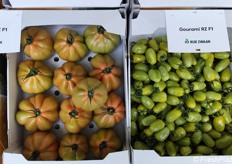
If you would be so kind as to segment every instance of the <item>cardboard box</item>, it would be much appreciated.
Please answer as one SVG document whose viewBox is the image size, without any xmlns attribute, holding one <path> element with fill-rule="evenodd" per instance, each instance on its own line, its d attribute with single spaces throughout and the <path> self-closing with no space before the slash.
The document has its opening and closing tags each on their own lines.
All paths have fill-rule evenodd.
<svg viewBox="0 0 232 164">
<path fill-rule="evenodd" d="M 44 0 L 35 0 L 31 1 L 23 0 L 22 1 L 16 0 L 2 0 L 5 7 L 6 8 L 114 8 L 127 7 L 129 4 L 129 0 L 97 0 L 99 1 L 91 0 L 72 0 L 68 1 L 62 0 L 52 0 L 48 1 Z"/>
<path fill-rule="evenodd" d="M 166 35 L 165 10 L 133 10 L 130 16 L 129 25 L 129 32 L 128 55 L 130 55 L 130 50 L 132 45 L 136 40 L 144 38 L 152 37 L 152 38 Z M 131 154 L 132 163 L 137 164 L 145 163 L 150 164 L 156 163 L 161 164 L 173 163 L 177 164 L 185 164 L 208 163 L 213 163 L 218 164 L 227 163 L 232 161 L 232 156 L 224 155 L 219 155 L 215 156 L 211 155 L 209 156 L 205 155 L 201 156 L 161 156 L 153 150 L 137 150 L 133 149 L 131 144 Z M 230 44 L 230 50 L 232 47 L 232 20 L 231 22 L 232 10 L 225 10 L 226 21 Z M 131 65 L 130 63 L 131 57 L 129 57 L 128 68 L 128 79 L 130 85 L 131 83 Z M 129 109 L 131 109 L 131 97 L 129 93 Z M 131 129 L 130 131 L 129 138 L 129 142 L 131 143 Z M 230 66 L 232 69 L 232 62 Z M 129 123 L 129 124 L 131 128 L 131 123 Z M 131 115 L 129 113 L 129 118 Z M 130 91 L 130 87 L 129 88 Z"/>
<path fill-rule="evenodd" d="M 174 0 L 176 1 L 168 0 L 132 0 L 132 4 L 133 8 L 142 8 L 146 9 L 157 8 L 229 8 L 232 6 L 232 2 L 229 0 L 221 0 L 223 1 L 217 0 Z"/>
<path fill-rule="evenodd" d="M 126 20 L 122 18 L 121 14 L 119 10 L 79 10 L 57 11 L 51 10 L 31 11 L 27 10 L 22 12 L 22 29 L 32 26 L 40 26 L 48 30 L 52 34 L 53 38 L 55 34 L 61 27 L 65 27 L 76 30 L 82 35 L 84 30 L 88 25 L 102 25 L 106 30 L 121 35 L 121 44 L 110 54 L 115 58 L 116 62 L 123 70 L 122 80 L 123 82 L 120 88 L 115 91 L 124 98 L 126 109 L 126 116 L 128 115 L 127 100 L 128 91 L 127 86 L 127 74 L 126 67 L 127 69 L 126 54 Z M 21 52 L 15 53 L 7 54 L 7 73 L 8 89 L 7 87 L 8 95 L 7 105 L 8 115 L 8 149 L 5 150 L 3 156 L 3 164 L 13 163 L 22 164 L 29 163 L 27 164 L 40 163 L 62 163 L 66 164 L 71 163 L 76 163 L 77 161 L 36 161 L 38 162 L 31 161 L 27 161 L 21 153 L 22 148 L 25 136 L 28 134 L 24 127 L 17 124 L 15 117 L 16 112 L 18 109 L 18 104 L 21 100 L 30 95 L 24 94 L 18 84 L 16 75 L 18 64 L 26 58 Z M 114 153 L 110 153 L 104 160 L 96 160 L 90 156 L 90 158 L 86 160 L 80 161 L 77 163 L 118 163 L 118 159 L 120 159 L 122 163 L 128 164 L 129 162 L 128 139 L 127 126 L 127 117 L 121 123 L 117 124 L 114 128 L 117 133 L 118 133 L 124 144 L 122 150 Z M 58 120 L 50 130 L 56 135 L 58 139 L 66 133 L 63 124 Z M 56 63 L 53 58 L 57 56 L 54 52 L 53 56 L 45 61 L 53 71 L 57 67 L 62 65 L 65 61 L 61 59 Z M 98 129 L 96 125 L 93 128 L 86 127 L 82 132 L 88 136 L 94 131 Z M 78 63 L 82 63 L 88 71 L 90 67 L 87 57 Z M 54 86 L 45 93 L 53 94 L 56 89 Z M 61 94 L 55 98 L 60 101 L 65 97 Z M 56 124 L 60 125 L 59 129 L 54 128 Z M 89 52 L 88 57 L 93 55 L 95 53 Z M 96 19 L 96 17 L 100 18 L 102 19 Z"/>
</svg>

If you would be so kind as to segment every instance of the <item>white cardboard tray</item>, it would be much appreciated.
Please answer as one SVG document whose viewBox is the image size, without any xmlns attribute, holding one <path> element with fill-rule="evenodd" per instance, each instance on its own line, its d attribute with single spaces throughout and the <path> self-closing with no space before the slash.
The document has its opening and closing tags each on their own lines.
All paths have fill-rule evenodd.
<svg viewBox="0 0 232 164">
<path fill-rule="evenodd" d="M 121 44 L 110 54 L 115 58 L 116 64 L 120 66 L 124 70 L 124 74 L 122 76 L 123 85 L 118 89 L 115 92 L 121 95 L 124 99 L 126 106 L 126 116 L 128 112 L 126 94 L 127 96 L 127 79 L 126 45 L 125 41 L 126 31 L 126 24 L 125 20 L 121 18 L 121 15 L 118 10 L 107 10 L 88 11 L 84 10 L 78 11 L 29 11 L 23 11 L 22 22 L 22 29 L 31 26 L 40 26 L 48 30 L 54 38 L 55 33 L 62 27 L 67 27 L 75 30 L 82 34 L 85 28 L 89 25 L 101 25 L 108 31 L 121 35 Z M 21 52 L 15 53 L 7 54 L 7 76 L 8 85 L 7 83 L 8 98 L 7 102 L 8 114 L 8 149 L 5 150 L 3 154 L 3 164 L 13 163 L 22 164 L 29 163 L 27 164 L 42 163 L 63 163 L 67 164 L 76 162 L 78 161 L 38 161 L 38 162 L 26 160 L 21 153 L 24 138 L 29 133 L 25 131 L 24 127 L 16 123 L 15 114 L 18 109 L 18 104 L 21 100 L 29 95 L 23 93 L 18 84 L 16 76 L 18 64 L 26 58 Z M 117 163 L 117 159 L 122 159 L 121 163 L 125 164 L 129 164 L 128 138 L 127 127 L 127 118 L 113 128 L 118 133 L 124 144 L 123 149 L 120 151 L 114 153 L 110 153 L 107 157 L 102 160 L 96 160 L 90 154 L 89 159 L 77 162 L 79 163 Z M 51 130 L 57 137 L 59 140 L 66 132 L 62 123 L 58 119 Z M 62 65 L 65 61 L 61 59 L 55 63 L 54 58 L 58 55 L 54 53 L 52 57 L 43 62 L 53 70 Z M 82 60 L 79 63 L 83 64 L 88 71 L 90 67 L 87 57 L 95 55 L 90 51 L 87 56 Z M 91 130 L 88 126 L 82 132 L 88 137 L 92 132 L 98 129 L 95 125 Z M 48 95 L 52 95 L 57 88 L 53 86 L 45 93 Z M 66 97 L 61 94 L 55 98 L 59 101 Z M 60 125 L 60 129 L 55 128 L 56 123 Z M 98 20 L 94 19 L 96 15 L 100 17 Z M 78 18 L 77 15 L 81 15 Z"/>
</svg>

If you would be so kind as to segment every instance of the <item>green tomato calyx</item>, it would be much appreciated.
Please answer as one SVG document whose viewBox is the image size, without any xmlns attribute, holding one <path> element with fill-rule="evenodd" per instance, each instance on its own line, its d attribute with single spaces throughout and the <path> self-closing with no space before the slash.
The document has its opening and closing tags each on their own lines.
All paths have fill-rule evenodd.
<svg viewBox="0 0 232 164">
<path fill-rule="evenodd" d="M 112 67 L 107 67 L 109 68 L 104 68 L 106 69 L 102 70 L 102 73 L 106 74 L 110 74 L 112 71 Z"/>
<path fill-rule="evenodd" d="M 104 33 L 106 30 L 105 31 L 104 27 L 101 26 L 97 26 L 97 32 L 100 34 L 104 34 Z"/>
<path fill-rule="evenodd" d="M 23 80 L 24 80 L 32 76 L 36 76 L 38 74 L 39 70 L 40 69 L 34 68 L 28 68 L 31 70 L 29 72 Z"/>
<path fill-rule="evenodd" d="M 107 142 L 106 141 L 102 141 L 100 145 L 99 146 L 100 150 L 101 150 L 107 147 Z"/>
<path fill-rule="evenodd" d="M 76 144 L 74 144 L 71 146 L 73 151 L 77 151 L 78 149 L 78 145 Z"/>
<path fill-rule="evenodd" d="M 88 97 L 90 101 L 91 102 L 94 96 L 94 89 L 89 89 L 88 92 Z"/>
<path fill-rule="evenodd" d="M 34 111 L 35 117 L 38 117 L 41 113 L 39 109 L 35 109 Z"/>
<path fill-rule="evenodd" d="M 76 117 L 78 114 L 78 112 L 74 109 L 70 112 L 69 113 L 70 118 L 76 118 Z"/>
<path fill-rule="evenodd" d="M 72 45 L 74 41 L 74 37 L 69 33 L 67 35 L 66 43 L 70 45 Z"/>
<path fill-rule="evenodd" d="M 26 45 L 28 45 L 32 44 L 34 40 L 32 36 L 29 35 L 26 39 Z"/>
<path fill-rule="evenodd" d="M 32 156 L 28 159 L 31 160 L 37 160 L 38 156 L 39 158 L 40 153 L 39 152 L 35 150 L 31 155 Z"/>
<path fill-rule="evenodd" d="M 66 73 L 65 76 L 67 81 L 70 81 L 72 77 L 72 74 L 70 73 Z"/>
</svg>

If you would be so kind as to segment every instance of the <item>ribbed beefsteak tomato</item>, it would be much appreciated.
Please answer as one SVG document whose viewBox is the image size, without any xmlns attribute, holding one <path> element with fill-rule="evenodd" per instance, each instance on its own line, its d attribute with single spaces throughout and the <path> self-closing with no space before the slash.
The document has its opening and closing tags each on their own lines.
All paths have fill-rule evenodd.
<svg viewBox="0 0 232 164">
<path fill-rule="evenodd" d="M 86 78 L 78 82 L 78 84 L 74 89 L 72 95 L 72 100 L 74 104 L 77 108 L 80 108 L 87 111 L 92 111 L 104 105 L 106 102 L 108 98 L 108 93 L 103 83 L 102 83 L 97 79 L 89 77 Z"/>
<path fill-rule="evenodd" d="M 108 128 L 112 127 L 116 124 L 122 121 L 125 117 L 125 106 L 123 101 L 121 97 L 115 93 L 111 92 L 108 96 L 108 99 L 105 105 L 104 106 L 94 110 L 94 115 L 93 119 L 96 124 L 99 128 Z"/>
<path fill-rule="evenodd" d="M 68 98 L 68 99 L 63 100 L 61 104 L 61 109 L 59 113 L 59 116 L 61 120 L 64 124 L 67 131 L 67 132 L 72 133 L 77 133 L 82 129 L 85 127 L 91 122 L 92 118 L 92 112 L 90 111 L 85 111 L 80 108 L 76 108 L 74 104 L 71 99 L 72 98 Z"/>
<path fill-rule="evenodd" d="M 74 86 L 75 87 L 77 83 L 77 82 L 87 77 L 88 75 L 88 73 L 86 69 L 81 64 L 77 64 L 73 62 L 65 62 L 61 67 L 57 68 L 54 72 L 53 83 L 58 89 L 62 94 L 70 96 L 72 94 Z"/>
<path fill-rule="evenodd" d="M 87 154 L 88 150 L 88 142 L 87 137 L 82 134 L 74 134 L 66 133 L 62 138 L 60 142 L 59 150 L 59 154 L 62 159 L 65 160 L 81 160 L 86 159 Z"/>
<path fill-rule="evenodd" d="M 25 126 L 25 128 L 29 131 L 43 130 L 47 130 L 51 128 L 53 124 L 58 118 L 58 113 L 59 105 L 57 100 L 52 96 L 46 96 L 43 94 L 38 94 L 25 99 L 23 99 L 19 104 L 19 109 L 16 113 L 16 119 L 19 124 Z"/>
<path fill-rule="evenodd" d="M 115 61 L 110 55 L 106 54 L 107 55 L 98 54 L 96 55 L 90 59 L 90 63 L 93 69 L 94 70 L 90 71 L 89 76 L 99 79 L 106 87 L 108 92 L 109 92 L 118 88 L 121 84 L 120 76 L 122 75 L 122 69 L 118 66 L 115 65 Z"/>
<path fill-rule="evenodd" d="M 50 34 L 44 29 L 40 27 L 31 27 L 27 28 L 22 31 L 21 40 L 21 45 L 25 54 L 30 57 L 34 60 L 44 60 L 50 57 L 53 53 L 53 46 L 54 42 Z"/>
<path fill-rule="evenodd" d="M 91 25 L 86 28 L 84 32 L 85 41 L 88 47 L 92 52 L 97 53 L 109 53 L 113 51 L 119 44 L 121 39 L 119 35 L 108 32 L 101 26 L 97 25 Z"/>
<path fill-rule="evenodd" d="M 57 53 L 61 59 L 75 62 L 80 60 L 87 55 L 88 51 L 88 49 L 85 43 L 84 37 L 81 35 L 76 31 L 66 28 L 61 28 L 56 34 L 54 44 L 54 48 Z"/>
<path fill-rule="evenodd" d="M 106 157 L 109 153 L 119 151 L 122 147 L 122 142 L 116 132 L 112 129 L 99 129 L 98 131 L 94 132 L 91 136 L 89 140 L 89 145 L 92 152 L 95 157 L 102 159 Z"/>
<path fill-rule="evenodd" d="M 46 161 L 51 160 L 56 160 L 58 157 L 58 144 L 57 139 L 53 133 L 37 131 L 27 136 L 24 141 L 24 146 L 22 152 L 23 156 L 28 160 L 42 160 Z"/>
<path fill-rule="evenodd" d="M 24 61 L 20 63 L 18 67 L 17 76 L 18 82 L 22 90 L 27 93 L 33 93 L 38 94 L 36 93 L 41 93 L 49 89 L 52 85 L 53 72 L 51 71 L 49 67 L 46 66 L 43 62 L 39 61 L 28 60 L 24 60 Z"/>
</svg>

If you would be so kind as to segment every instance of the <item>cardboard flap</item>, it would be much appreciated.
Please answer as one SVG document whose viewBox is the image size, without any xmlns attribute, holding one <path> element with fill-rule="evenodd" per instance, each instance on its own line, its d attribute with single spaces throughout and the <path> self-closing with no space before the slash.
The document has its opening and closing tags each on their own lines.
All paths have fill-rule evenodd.
<svg viewBox="0 0 232 164">
<path fill-rule="evenodd" d="M 28 26 L 45 25 L 61 25 L 59 24 L 66 25 L 73 25 L 73 22 L 78 25 L 102 25 L 106 30 L 120 35 L 125 36 L 126 28 L 126 20 L 122 18 L 120 13 L 119 10 L 70 10 L 66 11 L 62 10 L 57 11 L 53 10 L 36 10 L 32 11 L 30 10 L 26 10 L 24 11 L 23 12 L 23 16 L 22 29 Z"/>
<path fill-rule="evenodd" d="M 72 8 L 79 7 L 77 8 L 98 7 L 104 7 L 108 8 L 113 7 L 120 7 L 122 1 L 120 0 L 97 0 L 99 1 L 93 0 L 53 0 L 48 0 L 50 1 L 44 0 L 35 0 L 31 1 L 25 0 L 9 0 L 10 3 L 12 8 L 61 8 L 65 7 L 63 8 L 69 7 L 67 8 Z"/>
<path fill-rule="evenodd" d="M 230 8 L 232 5 L 231 0 L 174 0 L 176 1 L 170 0 L 139 0 L 140 7 L 143 8 L 149 8 L 166 7 L 179 7 L 177 8 L 184 7 L 192 7 L 190 8 L 199 7 L 207 7 L 207 8 L 211 7 L 220 8 L 218 7 Z"/>
<path fill-rule="evenodd" d="M 130 26 L 131 31 L 130 35 L 135 36 L 133 35 L 137 35 L 152 34 L 153 33 L 159 28 L 165 27 L 165 11 L 163 10 L 140 10 L 137 18 L 131 20 L 131 28 Z"/>
</svg>

